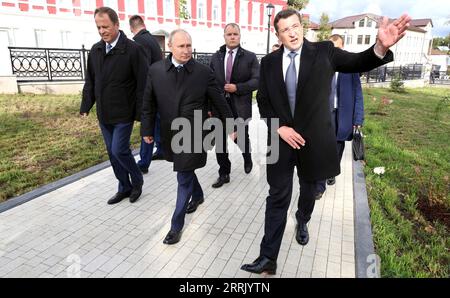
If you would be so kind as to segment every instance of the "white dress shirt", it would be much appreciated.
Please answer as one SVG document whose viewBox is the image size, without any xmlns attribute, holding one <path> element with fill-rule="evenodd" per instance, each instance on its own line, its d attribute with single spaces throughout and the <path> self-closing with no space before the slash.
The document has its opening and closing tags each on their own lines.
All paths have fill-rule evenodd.
<svg viewBox="0 0 450 298">
<path fill-rule="evenodd" d="M 118 42 L 120 35 L 120 31 L 116 39 L 111 43 L 110 42 L 111 48 L 111 50 L 115 47 Z"/>
</svg>

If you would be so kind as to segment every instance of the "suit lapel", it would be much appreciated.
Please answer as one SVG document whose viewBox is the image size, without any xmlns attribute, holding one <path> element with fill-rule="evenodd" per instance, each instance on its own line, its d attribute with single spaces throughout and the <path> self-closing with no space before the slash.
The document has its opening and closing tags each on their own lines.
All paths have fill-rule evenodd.
<svg viewBox="0 0 450 298">
<path fill-rule="evenodd" d="M 305 39 L 302 48 L 300 59 L 300 67 L 297 87 L 296 98 L 296 115 L 299 110 L 299 105 L 301 100 L 301 96 L 304 89 L 308 81 L 311 76 L 311 69 L 315 61 L 316 56 L 317 52 L 312 44 Z"/>
<path fill-rule="evenodd" d="M 283 114 L 290 119 L 293 120 L 291 115 L 286 86 L 284 79 L 283 68 L 283 59 L 284 49 L 282 48 L 277 51 L 274 58 L 274 62 L 273 81 L 275 86 L 278 86 L 281 96 L 281 100 L 280 105 L 282 109 Z"/>
<path fill-rule="evenodd" d="M 230 81 L 233 82 L 235 81 L 235 75 L 237 72 L 238 64 L 240 60 L 240 58 L 243 54 L 242 49 L 239 47 L 236 53 L 236 56 L 234 60 L 232 70 L 231 77 Z M 223 63 L 222 64 L 223 66 Z"/>
<path fill-rule="evenodd" d="M 225 52 L 221 51 L 220 50 L 219 59 L 219 70 L 220 80 L 217 81 L 221 82 L 225 82 L 225 74 L 224 61 L 226 54 Z M 223 88 L 223 86 L 220 87 Z"/>
</svg>

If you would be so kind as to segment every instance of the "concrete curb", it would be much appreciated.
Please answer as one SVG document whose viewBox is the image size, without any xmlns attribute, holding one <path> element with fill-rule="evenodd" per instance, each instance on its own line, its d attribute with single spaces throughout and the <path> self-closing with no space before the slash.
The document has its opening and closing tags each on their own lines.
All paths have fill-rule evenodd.
<svg viewBox="0 0 450 298">
<path fill-rule="evenodd" d="M 375 252 L 373 241 L 373 237 L 370 216 L 364 171 L 362 162 L 353 160 L 352 157 L 353 171 L 353 182 L 354 204 L 354 218 L 355 240 L 355 256 L 356 276 L 357 278 L 380 277 L 379 268 L 379 260 Z"/>
<path fill-rule="evenodd" d="M 7 200 L 6 202 L 0 203 L 0 213 L 2 213 L 13 208 L 23 204 L 36 198 L 60 188 L 67 185 L 79 180 L 85 177 L 107 168 L 110 167 L 110 161 L 106 161 L 99 164 L 86 169 L 82 171 L 67 177 L 61 179 L 46 185 L 14 198 Z M 139 153 L 139 150 L 135 150 L 132 152 L 134 156 Z"/>
</svg>

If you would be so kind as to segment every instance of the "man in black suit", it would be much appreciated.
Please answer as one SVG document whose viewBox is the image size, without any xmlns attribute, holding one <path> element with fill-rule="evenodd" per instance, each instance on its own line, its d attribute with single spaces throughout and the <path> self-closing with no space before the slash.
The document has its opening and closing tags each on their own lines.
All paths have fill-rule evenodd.
<svg viewBox="0 0 450 298">
<path fill-rule="evenodd" d="M 145 24 L 142 18 L 138 15 L 133 15 L 129 21 L 130 29 L 134 36 L 133 39 L 142 46 L 145 52 L 147 60 L 149 66 L 158 61 L 162 60 L 163 57 L 161 49 L 158 43 L 148 30 L 146 30 Z M 160 138 L 160 123 L 159 116 L 157 113 L 155 128 L 155 142 L 151 144 L 147 144 L 142 139 L 140 149 L 140 159 L 137 163 L 142 173 L 148 173 L 148 169 L 150 166 L 152 159 L 162 159 L 163 153 Z M 154 143 L 156 146 L 156 151 L 154 154 L 153 152 Z"/>
<path fill-rule="evenodd" d="M 108 7 L 96 8 L 94 15 L 97 27 L 102 40 L 94 45 L 89 53 L 87 69 L 80 110 L 80 114 L 85 118 L 95 103 L 96 105 L 97 115 L 111 164 L 115 175 L 119 182 L 118 192 L 109 200 L 107 204 L 115 204 L 128 196 L 131 203 L 135 202 L 141 196 L 143 181 L 143 177 L 130 150 L 130 139 L 133 127 L 134 121 L 140 119 L 143 92 L 145 87 L 147 65 L 143 48 L 127 38 L 123 31 L 119 31 L 119 20 L 116 12 Z"/>
<path fill-rule="evenodd" d="M 243 127 L 237 128 L 237 131 L 233 138 L 240 148 L 244 159 L 244 170 L 246 174 L 250 173 L 253 165 L 251 157 L 251 151 L 248 126 L 252 113 L 252 100 L 253 92 L 258 88 L 259 70 L 259 64 L 255 54 L 242 48 L 240 44 L 241 35 L 239 26 L 234 23 L 230 23 L 225 26 L 224 33 L 225 44 L 212 56 L 210 66 L 213 70 L 217 81 L 220 87 L 222 87 L 226 98 L 235 119 L 240 119 L 236 122 Z M 216 155 L 219 166 L 219 177 L 212 187 L 217 188 L 230 181 L 231 163 L 228 156 L 227 147 L 227 135 L 223 134 L 224 137 L 221 143 L 223 147 L 216 144 Z M 243 135 L 239 135 L 239 131 L 244 131 Z"/>
<path fill-rule="evenodd" d="M 176 207 L 171 222 L 171 229 L 162 243 L 169 244 L 175 244 L 180 240 L 186 211 L 190 198 L 196 207 L 204 201 L 203 192 L 194 170 L 206 166 L 207 154 L 203 144 L 204 139 L 208 131 L 200 127 L 208 117 L 208 101 L 214 106 L 223 122 L 232 116 L 224 97 L 215 80 L 214 75 L 210 68 L 199 63 L 192 59 L 192 40 L 190 36 L 185 30 L 177 29 L 170 34 L 168 43 L 171 53 L 167 58 L 152 65 L 149 70 L 142 112 L 142 119 L 141 134 L 147 143 L 153 142 L 154 128 L 156 109 L 161 115 L 161 136 L 166 160 L 173 162 L 174 169 L 177 173 L 178 186 Z M 183 138 L 179 139 L 180 133 Z"/>
<path fill-rule="evenodd" d="M 280 49 L 264 57 L 261 62 L 260 81 L 257 97 L 261 117 L 266 119 L 269 129 L 269 142 L 271 134 L 279 134 L 279 158 L 275 163 L 267 165 L 267 178 L 270 188 L 266 202 L 265 225 L 265 233 L 260 246 L 260 255 L 252 264 L 244 264 L 241 269 L 254 273 L 276 274 L 276 262 L 280 248 L 285 227 L 292 193 L 294 168 L 296 166 L 300 184 L 300 193 L 296 215 L 297 223 L 296 240 L 301 245 L 306 245 L 310 240 L 307 225 L 313 211 L 318 181 L 338 175 L 340 171 L 336 146 L 336 137 L 332 127 L 329 100 L 331 79 L 336 71 L 347 73 L 364 72 L 393 60 L 393 54 L 388 49 L 404 36 L 410 19 L 407 14 L 389 24 L 387 17 L 380 23 L 377 43 L 363 53 L 350 53 L 334 47 L 331 41 L 312 43 L 303 38 L 303 31 L 300 14 L 296 10 L 289 9 L 278 12 L 274 20 L 275 33 L 283 45 Z M 270 131 L 271 123 L 276 118 L 279 122 L 278 130 Z"/>
</svg>

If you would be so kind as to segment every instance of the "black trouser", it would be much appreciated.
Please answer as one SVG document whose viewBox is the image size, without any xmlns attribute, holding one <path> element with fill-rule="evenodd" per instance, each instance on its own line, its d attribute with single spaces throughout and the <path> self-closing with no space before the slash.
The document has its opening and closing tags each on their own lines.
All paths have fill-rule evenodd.
<svg viewBox="0 0 450 298">
<path fill-rule="evenodd" d="M 219 175 L 221 176 L 225 175 L 229 175 L 231 171 L 231 163 L 228 155 L 227 144 L 228 136 L 224 129 L 223 134 L 223 148 L 218 148 L 216 145 L 216 156 L 219 166 Z M 247 124 L 245 127 L 244 141 L 243 145 L 236 137 L 234 143 L 238 145 L 244 159 L 244 162 L 251 162 L 251 151 L 249 135 L 249 128 Z M 238 136 L 239 139 L 242 136 Z"/>
<path fill-rule="evenodd" d="M 299 162 L 294 148 L 293 149 L 283 141 L 280 141 L 280 151 L 278 163 L 267 165 L 267 180 L 270 187 L 269 191 L 269 195 L 266 200 L 265 225 L 264 229 L 265 233 L 260 246 L 260 255 L 276 260 L 279 252 L 287 220 L 287 213 L 290 203 L 292 194 L 294 166 L 297 166 L 297 174 L 299 178 L 300 189 L 300 193 L 298 201 L 298 208 L 296 214 L 296 218 L 298 222 L 309 222 L 315 203 L 315 196 L 317 192 L 318 181 L 305 181 L 299 174 Z"/>
</svg>

